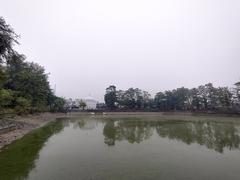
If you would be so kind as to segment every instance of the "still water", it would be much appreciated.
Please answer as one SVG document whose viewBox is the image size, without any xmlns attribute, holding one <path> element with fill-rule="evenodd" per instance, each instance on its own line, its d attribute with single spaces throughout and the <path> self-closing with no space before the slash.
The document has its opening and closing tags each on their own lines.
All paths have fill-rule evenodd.
<svg viewBox="0 0 240 180">
<path fill-rule="evenodd" d="M 15 142 L 0 152 L 0 180 L 24 179 L 37 180 L 149 180 L 175 180 L 179 179 L 188 180 L 202 180 L 206 179 L 213 180 L 240 180 L 240 118 L 234 118 L 195 116 L 104 116 L 98 116 L 84 116 L 76 118 L 60 119 L 45 126 L 27 135 L 22 139 Z"/>
</svg>

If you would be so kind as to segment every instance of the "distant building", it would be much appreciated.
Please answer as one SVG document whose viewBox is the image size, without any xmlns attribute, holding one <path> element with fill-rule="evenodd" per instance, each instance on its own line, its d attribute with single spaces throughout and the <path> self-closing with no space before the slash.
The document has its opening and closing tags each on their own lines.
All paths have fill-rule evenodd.
<svg viewBox="0 0 240 180">
<path fill-rule="evenodd" d="M 81 110 L 80 106 L 80 102 L 83 101 L 86 103 L 86 107 L 83 109 L 88 110 L 93 110 L 97 109 L 97 104 L 99 103 L 95 100 L 93 99 L 95 98 L 88 96 L 90 97 L 87 97 L 83 99 L 74 99 L 76 100 L 70 99 L 72 98 L 66 100 L 66 108 L 72 111 L 77 111 Z"/>
<path fill-rule="evenodd" d="M 73 101 L 70 97 L 70 99 L 66 99 L 65 107 L 69 110 L 71 110 L 73 105 Z"/>
<path fill-rule="evenodd" d="M 75 110 L 79 109 L 79 100 L 77 99 L 78 100 L 74 100 L 71 98 L 66 100 L 66 104 L 65 105 L 67 109 L 71 110 Z"/>
<path fill-rule="evenodd" d="M 87 105 L 85 109 L 88 110 L 93 110 L 97 108 L 97 103 L 99 103 L 95 100 L 94 99 L 94 98 L 89 96 L 89 97 L 84 98 L 83 100 L 86 104 Z"/>
</svg>

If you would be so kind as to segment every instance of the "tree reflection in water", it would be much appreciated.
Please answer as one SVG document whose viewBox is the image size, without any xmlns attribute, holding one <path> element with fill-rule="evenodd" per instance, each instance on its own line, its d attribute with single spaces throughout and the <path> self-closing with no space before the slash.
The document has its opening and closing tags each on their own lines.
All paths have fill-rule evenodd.
<svg viewBox="0 0 240 180">
<path fill-rule="evenodd" d="M 190 122 L 186 123 L 170 124 L 158 125 L 156 128 L 157 133 L 162 137 L 166 137 L 170 139 L 175 139 L 183 142 L 187 144 L 197 143 L 205 146 L 209 149 L 213 149 L 218 152 L 223 153 L 224 149 L 224 148 L 228 148 L 230 150 L 235 149 L 239 149 L 240 139 L 239 133 L 239 129 L 237 129 L 233 123 L 226 123 L 206 122 Z"/>
<path fill-rule="evenodd" d="M 153 128 L 149 125 L 151 124 L 147 124 L 143 121 L 139 121 L 138 123 L 133 123 L 126 121 L 118 121 L 108 120 L 110 121 L 106 121 L 103 131 L 105 138 L 104 142 L 108 145 L 111 146 L 111 145 L 115 145 L 115 141 L 127 140 L 130 143 L 139 143 L 151 137 L 153 133 Z"/>
<path fill-rule="evenodd" d="M 114 146 L 116 141 L 126 140 L 130 143 L 139 143 L 150 138 L 153 134 L 155 130 L 159 136 L 163 138 L 167 138 L 171 140 L 177 140 L 185 143 L 189 145 L 195 143 L 206 146 L 209 149 L 213 149 L 218 152 L 223 153 L 225 147 L 230 150 L 239 149 L 240 139 L 239 130 L 239 126 L 233 123 L 229 123 L 198 121 L 192 121 L 194 122 L 186 121 L 161 121 L 127 120 L 120 120 L 116 121 L 112 120 L 106 120 L 103 131 L 105 145 Z"/>
</svg>

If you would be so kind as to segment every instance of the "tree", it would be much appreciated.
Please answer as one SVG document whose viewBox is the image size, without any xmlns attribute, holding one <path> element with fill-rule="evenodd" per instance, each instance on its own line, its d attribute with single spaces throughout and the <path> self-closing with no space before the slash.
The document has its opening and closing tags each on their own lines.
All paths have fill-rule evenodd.
<svg viewBox="0 0 240 180">
<path fill-rule="evenodd" d="M 25 62 L 25 55 L 15 54 L 8 57 L 8 62 L 6 67 L 7 79 L 7 80 L 4 85 L 4 88 L 14 90 L 17 94 L 17 95 L 29 100 L 31 102 L 31 106 L 33 111 L 43 111 L 47 110 L 48 100 L 48 96 L 51 92 L 50 86 L 48 80 L 48 74 L 46 74 L 44 68 L 39 65 L 35 63 L 33 63 Z"/>
<path fill-rule="evenodd" d="M 151 104 L 152 100 L 151 98 L 151 94 L 146 91 L 143 91 L 142 96 L 143 96 L 142 100 L 143 98 L 143 109 L 150 108 L 151 108 Z"/>
<path fill-rule="evenodd" d="M 117 107 L 121 109 L 125 108 L 124 99 L 125 91 L 121 90 L 117 90 L 119 91 L 116 91 L 117 105 Z"/>
<path fill-rule="evenodd" d="M 64 98 L 58 97 L 55 95 L 54 94 L 52 91 L 49 91 L 47 95 L 47 106 L 49 111 L 54 112 L 65 112 L 69 109 L 68 108 L 66 105 L 66 100 Z"/>
<path fill-rule="evenodd" d="M 53 112 L 66 112 L 67 110 L 66 105 L 65 107 L 66 103 L 66 102 L 64 98 L 58 97 L 54 95 L 50 106 L 50 111 Z"/>
<path fill-rule="evenodd" d="M 200 110 L 201 105 L 201 101 L 199 95 L 198 89 L 194 88 L 191 90 L 192 102 L 192 104 L 191 109 L 194 110 Z"/>
<path fill-rule="evenodd" d="M 187 111 L 192 110 L 203 111 L 222 112 L 226 113 L 233 112 L 240 112 L 240 82 L 235 84 L 236 86 L 234 91 L 230 91 L 228 87 L 214 87 L 212 83 L 201 85 L 196 88 L 190 89 L 183 87 L 163 92 L 159 92 L 155 95 L 154 99 L 151 99 L 151 95 L 146 91 L 143 91 L 138 88 L 130 88 L 126 90 L 118 90 L 117 92 L 115 86 L 110 86 L 107 90 L 105 97 L 105 100 L 109 108 L 112 104 L 116 108 L 127 110 L 150 110 L 170 111 L 174 110 Z"/>
<path fill-rule="evenodd" d="M 240 82 L 236 82 L 238 83 L 235 83 L 235 99 L 238 105 L 239 104 L 240 106 Z"/>
<path fill-rule="evenodd" d="M 219 104 L 218 107 L 219 108 L 224 111 L 229 110 L 231 108 L 232 102 L 232 94 L 228 88 L 226 87 L 219 87 L 217 90 Z"/>
<path fill-rule="evenodd" d="M 14 99 L 14 92 L 12 90 L 0 89 L 0 109 L 5 108 L 10 108 Z"/>
<path fill-rule="evenodd" d="M 176 102 L 176 106 L 175 106 L 177 110 L 185 110 L 189 109 L 189 104 L 187 104 L 191 101 L 189 100 L 190 98 L 190 94 L 189 89 L 183 87 L 181 88 L 177 88 L 175 92 L 174 90 L 174 94 Z"/>
<path fill-rule="evenodd" d="M 24 113 L 29 111 L 33 112 L 48 111 L 61 111 L 64 109 L 65 101 L 63 98 L 58 97 L 54 95 L 50 87 L 48 79 L 48 75 L 43 67 L 38 64 L 31 62 L 25 62 L 26 57 L 23 55 L 18 53 L 13 49 L 13 45 L 18 43 L 17 39 L 18 37 L 11 27 L 7 25 L 4 19 L 0 16 L 0 108 L 4 109 L 10 108 L 18 113 Z"/>
<path fill-rule="evenodd" d="M 207 93 L 207 101 L 208 105 L 207 106 L 208 110 L 215 110 L 218 105 L 217 89 L 218 88 L 213 87 L 213 84 L 211 83 L 206 84 L 205 86 Z"/>
<path fill-rule="evenodd" d="M 233 110 L 232 108 L 233 112 L 240 113 L 240 82 L 236 82 L 238 83 L 235 83 L 235 88 L 234 88 L 232 93 L 233 95 Z"/>
<path fill-rule="evenodd" d="M 137 98 L 135 92 L 136 91 L 132 88 L 129 88 L 129 89 L 125 91 L 124 95 L 124 99 L 123 102 L 124 100 L 124 105 L 129 109 L 134 109 L 136 106 L 136 102 Z"/>
<path fill-rule="evenodd" d="M 0 63 L 0 89 L 3 88 L 3 84 L 6 82 L 7 76 L 5 72 L 5 67 L 3 67 Z"/>
<path fill-rule="evenodd" d="M 27 113 L 28 113 L 31 108 L 31 101 L 23 97 L 16 97 L 15 108 L 18 114 Z"/>
<path fill-rule="evenodd" d="M 209 103 L 211 99 L 210 98 L 210 91 L 209 93 L 210 88 L 208 88 L 208 86 L 210 87 L 213 85 L 209 84 L 204 86 L 202 85 L 198 87 L 198 92 L 200 103 L 201 109 L 206 110 L 209 108 Z"/>
<path fill-rule="evenodd" d="M 116 91 L 116 87 L 113 85 L 109 86 L 106 90 L 106 93 L 104 97 L 105 103 L 107 107 L 113 110 L 114 109 L 116 109 L 117 97 Z"/>
<path fill-rule="evenodd" d="M 4 59 L 5 61 L 9 54 L 13 54 L 15 52 L 12 47 L 14 43 L 17 43 L 18 45 L 17 38 L 18 36 L 16 35 L 14 31 L 10 26 L 6 24 L 5 20 L 1 17 L 0 18 L 0 109 L 7 108 L 5 107 L 10 107 L 14 97 L 14 93 L 12 90 L 4 89 L 3 90 L 3 86 L 7 78 L 7 75 L 5 71 L 6 70 L 3 64 L 4 61 Z"/>
<path fill-rule="evenodd" d="M 18 36 L 14 31 L 10 25 L 6 24 L 5 20 L 1 17 L 0 18 L 0 63 L 2 63 L 8 56 L 9 55 L 14 54 L 15 52 L 13 48 L 14 43 L 15 44 L 18 44 L 17 37 L 18 39 Z"/>
<path fill-rule="evenodd" d="M 155 103 L 157 108 L 162 111 L 165 111 L 167 109 L 166 104 L 166 96 L 163 92 L 159 92 L 155 95 L 154 102 Z"/>
<path fill-rule="evenodd" d="M 81 107 L 83 111 L 87 105 L 83 100 L 80 100 L 79 105 L 80 109 Z"/>
<path fill-rule="evenodd" d="M 133 89 L 133 91 L 135 95 L 135 108 L 140 109 L 142 109 L 144 105 L 144 101 L 143 92 L 141 89 L 137 88 Z"/>
<path fill-rule="evenodd" d="M 175 94 L 176 90 L 171 90 L 173 91 L 167 90 L 169 91 L 165 91 L 166 101 L 166 110 L 176 110 L 176 98 Z"/>
</svg>

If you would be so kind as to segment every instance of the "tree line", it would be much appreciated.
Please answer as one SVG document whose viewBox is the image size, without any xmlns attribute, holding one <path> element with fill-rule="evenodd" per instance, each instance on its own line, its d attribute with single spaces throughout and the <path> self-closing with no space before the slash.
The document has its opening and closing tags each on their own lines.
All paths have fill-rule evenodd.
<svg viewBox="0 0 240 180">
<path fill-rule="evenodd" d="M 63 111 L 64 109 L 65 100 L 55 95 L 50 87 L 48 79 L 48 75 L 43 67 L 36 63 L 26 61 L 26 57 L 22 54 L 20 54 L 15 50 L 14 50 L 13 46 L 19 44 L 18 40 L 19 36 L 15 33 L 12 27 L 6 23 L 4 19 L 0 16 L 0 114 L 11 113 L 27 113 L 49 111 Z"/>
<path fill-rule="evenodd" d="M 132 110 L 155 111 L 189 111 L 208 112 L 231 113 L 240 113 L 240 81 L 234 85 L 234 88 L 222 87 L 214 87 L 212 83 L 205 84 L 191 89 L 183 87 L 171 90 L 156 93 L 153 99 L 149 93 L 138 88 L 130 88 L 126 90 L 117 90 L 116 86 L 112 85 L 107 88 L 106 92 L 104 97 L 106 106 L 109 110 Z"/>
</svg>

